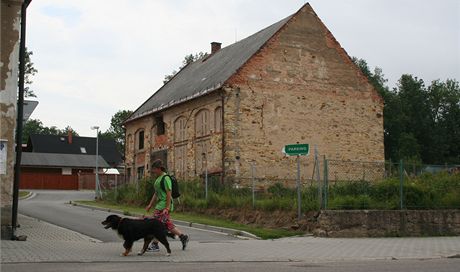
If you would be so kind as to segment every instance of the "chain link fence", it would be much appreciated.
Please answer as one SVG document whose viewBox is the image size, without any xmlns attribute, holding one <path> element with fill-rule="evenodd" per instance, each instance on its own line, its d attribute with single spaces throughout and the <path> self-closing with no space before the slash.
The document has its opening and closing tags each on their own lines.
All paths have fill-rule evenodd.
<svg viewBox="0 0 460 272">
<path fill-rule="evenodd" d="M 460 209 L 460 165 L 428 165 L 417 163 L 372 162 L 328 160 L 317 155 L 315 160 L 299 163 L 300 169 L 300 179 L 298 184 L 296 161 L 291 159 L 278 163 L 272 169 L 258 169 L 257 165 L 253 163 L 242 164 L 240 170 L 240 176 L 222 183 L 219 176 L 208 178 L 207 189 L 199 189 L 190 197 L 204 201 L 201 205 L 213 205 L 218 208 L 243 207 L 268 210 L 285 210 L 294 211 L 300 208 L 299 214 L 312 210 L 329 209 Z M 273 173 L 283 172 L 287 173 L 282 177 L 273 177 Z M 204 177 L 201 185 L 206 186 Z M 207 194 L 202 191 L 207 190 Z"/>
<path fill-rule="evenodd" d="M 180 201 L 182 206 L 190 209 L 209 208 L 258 209 L 268 211 L 278 210 L 298 213 L 299 217 L 306 212 L 324 209 L 383 209 L 387 210 L 408 209 L 460 209 L 460 165 L 427 165 L 418 163 L 392 162 L 370 162 L 329 160 L 322 156 L 317 155 L 308 157 L 289 157 L 277 162 L 266 164 L 271 166 L 258 165 L 253 162 L 240 162 L 232 178 L 227 178 L 224 182 L 218 173 L 205 173 L 193 181 L 179 181 L 181 193 Z M 149 200 L 153 192 L 152 182 L 148 179 L 130 182 L 118 175 L 117 180 L 99 178 L 104 198 L 111 199 L 116 202 L 126 200 L 130 203 L 143 203 Z M 87 178 L 94 182 L 94 174 Z"/>
</svg>

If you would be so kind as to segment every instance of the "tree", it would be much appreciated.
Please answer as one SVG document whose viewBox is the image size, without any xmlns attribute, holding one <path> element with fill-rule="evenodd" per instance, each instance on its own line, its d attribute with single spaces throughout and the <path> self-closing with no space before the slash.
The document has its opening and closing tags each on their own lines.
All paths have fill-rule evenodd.
<svg viewBox="0 0 460 272">
<path fill-rule="evenodd" d="M 73 136 L 78 136 L 80 135 L 69 126 L 61 130 L 59 129 L 55 126 L 48 127 L 44 126 L 42 122 L 38 119 L 28 119 L 24 124 L 23 128 L 23 132 L 22 143 L 27 143 L 29 136 L 33 134 L 46 135 L 68 135 L 68 132 L 71 131 Z"/>
<path fill-rule="evenodd" d="M 354 62 L 367 77 L 369 81 L 384 99 L 384 132 L 385 158 L 396 161 L 400 159 L 428 163 L 460 163 L 460 89 L 458 81 L 449 79 L 444 82 L 437 80 L 433 81 L 427 88 L 423 80 L 408 74 L 402 75 L 397 84 L 397 88 L 390 90 L 386 85 L 386 80 L 381 69 L 376 67 L 372 73 L 365 60 L 353 58 Z"/>
<path fill-rule="evenodd" d="M 200 52 L 195 54 L 190 54 L 185 56 L 181 66 L 179 67 L 179 71 L 189 64 L 203 58 L 207 56 L 207 53 Z M 163 83 L 165 84 L 171 80 L 178 72 L 178 71 L 174 70 L 173 71 L 171 74 L 165 76 Z"/>
<path fill-rule="evenodd" d="M 399 156 L 398 145 L 399 147 L 399 138 L 402 132 L 401 125 L 401 104 L 398 96 L 395 90 L 390 90 L 387 85 L 387 80 L 384 76 L 382 69 L 377 66 L 372 73 L 365 60 L 353 57 L 352 60 L 362 72 L 384 100 L 384 107 L 383 111 L 384 119 L 384 134 L 385 158 L 396 160 Z"/>
<path fill-rule="evenodd" d="M 33 134 L 41 134 L 43 130 L 44 127 L 42 122 L 40 120 L 36 119 L 28 119 L 24 124 L 23 128 L 22 143 L 27 143 L 29 136 Z"/>
<path fill-rule="evenodd" d="M 33 51 L 28 51 L 26 47 L 25 54 L 25 71 L 24 84 L 26 85 L 24 88 L 24 97 L 37 97 L 32 89 L 30 89 L 30 86 L 33 82 L 31 78 L 31 77 L 35 75 L 38 71 L 35 67 L 34 69 L 34 64 L 31 60 L 31 56 L 33 55 Z"/>
<path fill-rule="evenodd" d="M 109 129 L 105 132 L 100 134 L 102 138 L 114 139 L 116 141 L 119 152 L 123 153 L 124 155 L 125 139 L 125 130 L 123 126 L 123 123 L 133 112 L 129 110 L 120 110 L 112 116 L 110 125 Z"/>
<path fill-rule="evenodd" d="M 434 131 L 432 152 L 437 160 L 438 162 L 441 157 L 445 163 L 460 163 L 460 86 L 458 81 L 449 79 L 444 82 L 438 80 L 432 81 L 431 85 L 428 88 L 428 94 L 431 112 L 431 118 L 434 125 L 432 129 Z"/>
</svg>

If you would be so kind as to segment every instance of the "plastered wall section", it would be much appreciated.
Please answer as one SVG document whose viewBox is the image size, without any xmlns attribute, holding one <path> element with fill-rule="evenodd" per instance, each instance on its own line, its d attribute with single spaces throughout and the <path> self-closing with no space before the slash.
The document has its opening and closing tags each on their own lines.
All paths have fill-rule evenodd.
<svg viewBox="0 0 460 272">
<path fill-rule="evenodd" d="M 312 10 L 307 6 L 301 10 L 252 58 L 228 82 L 229 86 L 226 90 L 225 115 L 225 157 L 227 178 L 236 177 L 235 182 L 243 182 L 251 176 L 250 164 L 255 161 L 257 177 L 278 180 L 296 178 L 296 158 L 283 156 L 281 150 L 286 144 L 309 143 L 311 148 L 309 157 L 301 157 L 302 167 L 302 177 L 311 178 L 313 172 L 314 154 L 314 146 L 316 146 L 321 159 L 325 156 L 330 159 L 380 162 L 384 161 L 383 120 L 383 101 L 361 73 L 338 43 Z"/>
<path fill-rule="evenodd" d="M 0 175 L 0 190 L 2 239 L 5 232 L 11 227 L 12 196 L 14 172 L 15 152 L 14 148 L 15 144 L 16 111 L 17 97 L 19 47 L 20 25 L 20 9 L 22 1 L 9 1 L 1 0 L 0 8 L 1 20 L 1 30 L 0 34 L 1 44 L 1 52 L 0 65 L 1 69 L 0 76 L 0 139 L 4 144 L 4 153 L 6 149 L 6 161 L 3 161 L 2 167 L 5 173 Z"/>
<path fill-rule="evenodd" d="M 216 131 L 215 126 L 216 122 L 214 113 L 216 109 L 222 105 L 220 91 L 217 91 L 212 94 L 189 101 L 153 115 L 146 116 L 130 122 L 126 124 L 126 137 L 127 147 L 125 152 L 127 167 L 133 167 L 133 169 L 143 166 L 146 171 L 146 176 L 150 174 L 151 153 L 167 150 L 167 161 L 168 170 L 180 178 L 191 179 L 198 177 L 204 173 L 201 150 L 196 148 L 198 143 L 207 142 L 207 168 L 209 173 L 217 173 L 222 171 L 222 132 Z M 196 115 L 199 111 L 204 109 L 209 111 L 209 122 L 211 130 L 208 136 L 197 138 L 195 129 Z M 183 117 L 186 121 L 186 140 L 177 142 L 174 136 L 174 123 L 177 119 Z M 185 148 L 185 167 L 179 172 L 178 162 L 176 156 L 176 148 Z M 165 124 L 165 135 L 157 135 L 157 126 L 155 116 L 161 115 Z M 144 130 L 144 150 L 138 150 L 138 132 Z"/>
</svg>

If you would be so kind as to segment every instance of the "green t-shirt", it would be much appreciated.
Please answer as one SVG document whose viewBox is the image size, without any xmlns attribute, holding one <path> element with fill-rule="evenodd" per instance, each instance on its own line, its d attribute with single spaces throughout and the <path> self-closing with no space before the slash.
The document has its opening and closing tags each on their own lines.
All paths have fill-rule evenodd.
<svg viewBox="0 0 460 272">
<path fill-rule="evenodd" d="M 168 174 L 164 173 L 158 177 L 157 178 L 154 183 L 154 187 L 157 197 L 157 203 L 155 207 L 156 210 L 162 210 L 166 208 L 166 193 L 162 188 L 161 183 L 164 175 Z M 170 177 L 166 175 L 164 182 L 165 186 L 165 190 L 170 191 L 172 190 L 172 186 Z M 172 196 L 171 199 L 170 212 L 172 212 L 174 207 L 173 206 Z"/>
</svg>

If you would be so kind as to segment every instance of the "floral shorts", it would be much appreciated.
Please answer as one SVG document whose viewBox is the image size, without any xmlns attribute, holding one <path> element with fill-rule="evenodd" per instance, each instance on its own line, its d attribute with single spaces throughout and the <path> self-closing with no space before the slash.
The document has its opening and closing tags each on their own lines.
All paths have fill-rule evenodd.
<svg viewBox="0 0 460 272">
<path fill-rule="evenodd" d="M 153 215 L 153 219 L 154 218 L 160 221 L 165 224 L 166 227 L 169 231 L 175 228 L 175 226 L 170 219 L 170 217 L 169 213 L 167 214 L 163 214 L 161 210 L 155 210 Z"/>
</svg>

